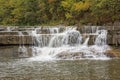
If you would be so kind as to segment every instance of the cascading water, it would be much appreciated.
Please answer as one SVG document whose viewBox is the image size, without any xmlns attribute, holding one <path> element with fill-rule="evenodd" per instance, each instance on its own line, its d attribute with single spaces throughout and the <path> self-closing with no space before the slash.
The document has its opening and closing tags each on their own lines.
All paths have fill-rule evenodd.
<svg viewBox="0 0 120 80">
<path fill-rule="evenodd" d="M 10 27 L 7 27 L 7 31 L 10 32 L 11 31 Z"/>
<path fill-rule="evenodd" d="M 94 48 L 95 46 L 98 54 L 98 55 L 105 56 L 103 53 L 110 48 L 109 47 L 107 44 L 107 30 L 97 30 L 96 34 L 98 35 L 96 38 Z"/>
<path fill-rule="evenodd" d="M 37 60 L 44 60 L 61 59 L 75 59 L 92 58 L 104 58 L 102 57 L 106 58 L 106 55 L 105 57 L 104 52 L 109 48 L 105 47 L 107 48 L 104 47 L 108 44 L 106 44 L 107 32 L 106 30 L 97 30 L 97 32 L 93 34 L 96 34 L 97 36 L 95 41 L 95 45 L 89 46 L 88 43 L 90 38 L 89 37 L 87 38 L 86 39 L 82 45 L 82 37 L 79 31 L 76 30 L 76 28 L 69 28 L 67 27 L 64 31 L 60 33 L 59 30 L 59 28 L 55 28 L 51 30 L 50 34 L 37 34 L 36 30 L 31 32 L 30 31 L 30 35 L 34 38 L 34 43 L 33 52 L 35 55 L 36 56 L 30 59 Z"/>
<path fill-rule="evenodd" d="M 107 41 L 106 43 L 107 37 L 107 31 L 105 30 L 99 30 L 95 33 L 97 34 L 98 34 L 98 35 L 95 41 L 95 45 L 102 46 L 107 45 Z"/>
<path fill-rule="evenodd" d="M 88 42 L 90 38 L 88 37 L 83 44 L 85 46 L 89 45 L 88 44 Z"/>
</svg>

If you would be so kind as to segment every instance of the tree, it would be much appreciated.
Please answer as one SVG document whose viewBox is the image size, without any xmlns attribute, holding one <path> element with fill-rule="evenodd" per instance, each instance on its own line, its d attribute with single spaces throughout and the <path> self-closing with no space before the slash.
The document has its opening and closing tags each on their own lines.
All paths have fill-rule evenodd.
<svg viewBox="0 0 120 80">
<path fill-rule="evenodd" d="M 94 3 L 91 9 L 92 11 L 92 15 L 96 15 L 94 17 L 96 21 L 96 23 L 100 24 L 104 24 L 109 22 L 113 22 L 117 20 L 120 20 L 120 0 L 94 0 Z"/>
<path fill-rule="evenodd" d="M 34 25 L 49 24 L 53 23 L 54 24 L 62 24 L 70 25 L 81 24 L 85 24 L 90 23 L 100 25 L 105 24 L 111 22 L 120 21 L 120 0 L 0 0 L 0 25 Z"/>
<path fill-rule="evenodd" d="M 66 18 L 66 19 L 70 20 L 68 19 L 76 21 L 72 23 L 74 24 L 77 23 L 78 23 L 83 20 L 85 14 L 89 12 L 89 9 L 91 5 L 89 4 L 91 4 L 90 1 L 91 0 L 84 0 L 86 1 L 80 0 L 66 0 L 61 2 L 63 3 L 61 4 L 66 12 L 65 14 Z"/>
</svg>

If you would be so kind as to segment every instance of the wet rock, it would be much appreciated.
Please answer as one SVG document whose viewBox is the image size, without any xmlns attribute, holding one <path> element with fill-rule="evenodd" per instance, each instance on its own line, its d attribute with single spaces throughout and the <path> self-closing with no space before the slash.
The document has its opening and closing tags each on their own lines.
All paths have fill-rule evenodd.
<svg viewBox="0 0 120 80">
<path fill-rule="evenodd" d="M 32 57 L 32 48 L 25 46 L 19 46 L 18 51 L 18 57 L 23 58 Z"/>
<path fill-rule="evenodd" d="M 62 52 L 57 55 L 56 54 L 56 58 L 61 59 L 77 59 L 84 58 L 84 54 L 81 52 L 70 52 L 64 51 L 66 52 Z"/>
<path fill-rule="evenodd" d="M 110 25 L 109 26 L 81 26 L 76 29 L 82 33 L 82 34 L 86 34 L 95 33 L 95 32 L 97 29 L 97 27 L 99 28 L 98 29 L 103 30 L 103 29 L 108 30 L 108 34 L 107 39 L 108 44 L 111 45 L 120 46 L 120 22 L 116 22 L 115 21 L 114 26 Z M 93 40 L 90 40 L 90 41 L 89 45 L 90 44 L 94 42 L 91 42 Z"/>
<path fill-rule="evenodd" d="M 4 31 L 5 29 L 4 28 L 0 28 L 0 31 Z"/>
<path fill-rule="evenodd" d="M 82 38 L 83 40 L 82 39 L 83 43 L 82 41 L 83 44 L 88 37 L 89 37 L 88 45 L 94 45 L 95 40 L 97 36 L 98 35 L 90 34 L 82 34 Z"/>
<path fill-rule="evenodd" d="M 118 46 L 120 45 L 120 30 L 108 30 L 108 37 L 107 41 L 109 45 L 113 45 Z"/>
<path fill-rule="evenodd" d="M 114 57 L 119 57 L 120 59 L 120 48 L 116 49 L 114 49 L 106 51 L 105 54 L 109 57 L 113 58 Z"/>
<path fill-rule="evenodd" d="M 32 50 L 33 49 L 29 48 L 29 46 L 25 46 L 25 48 L 28 50 L 26 52 L 20 51 L 19 50 L 19 46 L 0 46 L 0 57 L 4 57 L 13 58 L 22 58 L 31 57 L 32 55 Z"/>
<path fill-rule="evenodd" d="M 3 32 L 0 32 L 0 35 L 18 35 L 18 31 L 13 31 L 9 32 L 5 31 L 1 31 Z"/>
</svg>

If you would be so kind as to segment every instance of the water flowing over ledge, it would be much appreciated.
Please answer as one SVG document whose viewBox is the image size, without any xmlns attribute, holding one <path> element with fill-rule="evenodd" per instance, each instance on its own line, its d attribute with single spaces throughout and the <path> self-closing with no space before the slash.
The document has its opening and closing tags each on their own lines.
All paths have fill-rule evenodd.
<svg viewBox="0 0 120 80">
<path fill-rule="evenodd" d="M 14 50 L 15 54 L 12 55 L 16 55 L 19 57 L 31 57 L 28 59 L 33 60 L 40 60 L 44 61 L 49 60 L 70 60 L 87 59 L 108 59 L 108 58 L 105 53 L 106 51 L 110 49 L 107 43 L 108 39 L 107 40 L 108 35 L 108 31 L 104 29 L 102 29 L 98 26 L 92 26 L 90 31 L 85 28 L 84 32 L 79 30 L 78 32 L 78 28 L 74 26 L 70 26 L 66 27 L 48 27 L 42 28 L 44 27 L 32 28 L 21 31 L 12 31 L 10 30 L 12 29 L 8 28 L 7 32 L 3 31 L 0 32 L 1 33 L 1 37 L 2 39 L 2 35 L 6 36 L 5 38 L 9 39 L 8 40 L 7 42 L 4 41 L 0 43 L 12 45 L 17 45 L 18 47 L 19 48 Z"/>
<path fill-rule="evenodd" d="M 32 60 L 44 60 L 42 61 L 47 60 L 67 60 L 84 59 L 104 59 L 106 58 L 107 60 L 107 56 L 104 54 L 109 48 L 109 46 L 107 44 L 107 30 L 98 30 L 98 29 L 93 33 L 89 34 L 91 35 L 92 34 L 96 35 L 96 38 L 93 45 L 88 45 L 88 42 L 90 38 L 89 36 L 84 39 L 86 40 L 83 40 L 83 38 L 79 31 L 76 30 L 76 28 L 68 27 L 66 29 L 61 32 L 60 33 L 59 28 L 51 28 L 50 31 L 49 35 L 47 34 L 38 34 L 39 28 L 38 28 L 28 34 L 32 36 L 34 40 L 33 43 L 35 43 L 35 44 L 32 48 L 33 53 L 32 51 L 34 57 L 30 58 Z"/>
</svg>

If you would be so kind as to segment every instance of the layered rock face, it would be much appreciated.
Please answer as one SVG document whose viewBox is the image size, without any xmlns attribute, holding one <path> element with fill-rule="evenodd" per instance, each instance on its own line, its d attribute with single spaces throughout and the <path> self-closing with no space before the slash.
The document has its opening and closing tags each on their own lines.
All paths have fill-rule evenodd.
<svg viewBox="0 0 120 80">
<path fill-rule="evenodd" d="M 4 57 L 11 58 L 9 57 L 16 58 L 23 58 L 32 56 L 32 49 L 28 46 L 26 46 L 27 52 L 26 53 L 22 52 L 21 52 L 17 49 L 19 49 L 19 46 L 0 46 L 0 57 Z"/>
<path fill-rule="evenodd" d="M 98 29 L 103 30 L 103 29 L 108 31 L 107 38 L 107 42 L 109 45 L 116 46 L 120 46 L 120 26 L 116 26 L 118 25 L 114 26 L 82 26 L 78 27 L 78 29 L 82 34 L 86 33 L 87 34 L 95 33 L 97 30 Z M 92 40 L 90 40 L 90 43 L 92 43 Z"/>
<path fill-rule="evenodd" d="M 21 57 L 27 57 L 32 56 L 32 47 L 37 46 L 41 47 L 44 46 L 50 46 L 54 47 L 59 46 L 57 45 L 48 45 L 48 43 L 52 40 L 50 40 L 54 35 L 55 40 L 53 40 L 53 43 L 60 43 L 59 45 L 61 45 L 61 44 L 59 40 L 58 40 L 59 38 L 62 39 L 62 34 L 58 36 L 55 36 L 55 34 L 63 32 L 65 29 L 65 27 L 61 26 L 63 27 L 58 28 L 54 27 L 53 29 L 49 29 L 48 27 L 38 27 L 38 29 L 34 28 L 11 28 L 3 29 L 5 28 L 0 28 L 0 56 L 5 56 L 10 57 L 8 56 Z M 77 40 L 80 41 L 81 44 L 86 44 L 87 37 L 88 38 L 89 38 L 87 43 L 88 45 L 92 45 L 95 44 L 95 40 L 99 33 L 100 34 L 102 33 L 97 32 L 99 28 L 99 30 L 107 30 L 107 44 L 110 45 L 116 46 L 120 46 L 120 26 L 89 26 L 82 26 L 77 28 L 79 34 L 79 31 L 81 35 L 76 36 L 78 34 L 74 34 L 74 32 L 69 32 L 67 37 L 69 42 L 67 42 L 66 43 L 67 39 L 63 39 L 66 40 L 65 43 L 68 44 L 77 42 Z M 81 39 L 83 40 L 78 39 L 78 36 L 79 36 L 83 37 Z M 36 33 L 35 35 L 33 31 L 37 32 Z M 109 54 L 109 53 L 110 52 L 106 53 Z M 37 33 L 37 38 L 36 36 Z M 73 36 L 68 36 L 71 35 Z M 40 44 L 42 45 L 38 45 L 39 44 Z M 61 56 L 60 54 L 59 57 Z M 56 41 L 57 40 L 59 41 Z M 42 44 L 41 43 L 42 41 Z M 7 55 L 8 54 L 10 55 Z"/>
<path fill-rule="evenodd" d="M 120 46 L 120 30 L 108 30 L 108 39 L 107 40 L 109 45 Z"/>
<path fill-rule="evenodd" d="M 33 44 L 31 36 L 28 34 L 28 30 L 29 31 L 35 30 L 35 28 L 14 28 L 10 29 L 12 30 L 10 33 L 9 29 L 7 32 L 6 28 L 0 28 L 1 32 L 0 30 L 0 45 L 10 45 L 14 44 L 12 45 L 22 44 L 29 45 Z M 78 31 L 80 31 L 81 35 L 82 33 L 83 39 L 87 37 L 90 37 L 90 39 L 88 43 L 90 45 L 94 43 L 96 36 L 96 35 L 90 33 L 95 33 L 98 29 L 101 30 L 103 29 L 108 30 L 107 42 L 109 45 L 118 46 L 120 45 L 120 26 L 116 25 L 117 26 L 82 26 L 78 27 Z M 48 34 L 52 32 L 53 31 L 51 31 L 47 28 L 45 27 L 44 29 L 44 27 L 40 29 L 39 28 L 37 32 L 40 34 Z M 22 31 L 22 34 L 24 35 L 24 39 L 22 36 L 21 38 L 18 31 Z M 61 27 L 59 31 L 61 31 L 61 33 L 64 29 L 64 27 Z M 56 31 L 55 33 L 57 33 Z"/>
</svg>

